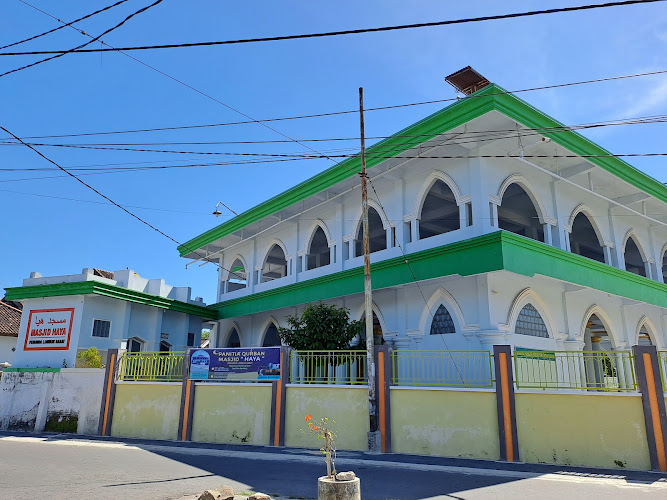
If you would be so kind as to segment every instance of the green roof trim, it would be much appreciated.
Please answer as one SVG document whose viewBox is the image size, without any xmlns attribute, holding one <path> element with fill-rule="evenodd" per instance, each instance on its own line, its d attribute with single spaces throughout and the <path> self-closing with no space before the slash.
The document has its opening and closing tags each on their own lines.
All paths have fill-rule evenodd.
<svg viewBox="0 0 667 500">
<path fill-rule="evenodd" d="M 27 299 L 48 297 L 93 294 L 140 304 L 179 312 L 208 319 L 218 319 L 215 311 L 206 307 L 180 301 L 96 281 L 81 281 L 77 282 L 6 288 L 6 299 L 17 301 Z"/>
<path fill-rule="evenodd" d="M 37 372 L 53 373 L 62 371 L 60 368 L 10 368 L 12 367 L 4 369 L 5 372 L 31 373 L 34 372 L 39 373 Z"/>
<path fill-rule="evenodd" d="M 527 276 L 541 275 L 661 307 L 667 307 L 667 285 L 613 267 L 506 231 L 498 231 L 481 236 L 406 255 L 411 267 L 406 266 L 403 256 L 371 264 L 373 290 L 451 275 L 466 276 L 504 270 Z M 355 268 L 222 302 L 209 306 L 217 310 L 221 319 L 244 315 L 364 292 L 363 266 Z"/>
<path fill-rule="evenodd" d="M 491 111 L 495 110 L 529 128 L 538 129 L 565 126 L 494 83 L 477 92 L 444 108 L 368 148 L 367 168 L 371 168 L 391 156 L 396 156 L 411 148 Z M 178 246 L 179 256 L 185 256 L 248 225 L 330 187 L 360 171 L 360 158 L 356 156 L 348 159 L 267 200 L 226 222 Z M 667 203 L 667 186 L 637 169 L 621 159 L 613 156 L 586 158 L 591 162 L 659 200 Z M 542 134 L 576 154 L 585 155 L 608 155 L 612 154 L 573 130 Z M 372 157 L 374 151 L 387 148 L 392 153 L 382 152 L 382 158 Z M 422 137 L 407 143 L 402 135 L 413 135 Z"/>
</svg>

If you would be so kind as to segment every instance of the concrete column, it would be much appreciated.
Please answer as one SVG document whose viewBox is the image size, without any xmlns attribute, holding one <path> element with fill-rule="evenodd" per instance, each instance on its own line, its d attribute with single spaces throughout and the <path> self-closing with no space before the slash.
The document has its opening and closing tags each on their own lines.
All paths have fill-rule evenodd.
<svg viewBox="0 0 667 500">
<path fill-rule="evenodd" d="M 394 243 L 392 235 L 393 231 L 391 226 L 388 226 L 385 231 L 386 233 L 386 243 L 387 249 L 393 248 L 394 247 Z"/>
<path fill-rule="evenodd" d="M 458 205 L 459 210 L 460 228 L 468 227 L 467 226 L 467 210 L 466 208 L 467 204 L 465 203 L 460 203 L 462 204 Z"/>
<path fill-rule="evenodd" d="M 605 260 L 605 263 L 609 265 L 613 265 L 612 252 L 612 250 L 610 246 L 605 244 L 603 247 L 604 256 Z"/>
<path fill-rule="evenodd" d="M 491 225 L 496 228 L 499 228 L 498 213 L 498 206 L 495 202 L 490 204 Z"/>
<path fill-rule="evenodd" d="M 411 242 L 415 243 L 413 242 L 419 241 L 419 219 L 415 218 L 410 220 L 410 222 Z"/>
<path fill-rule="evenodd" d="M 547 223 L 546 222 L 543 226 L 544 238 L 544 242 L 549 245 L 552 246 L 552 236 L 551 225 Z"/>
<path fill-rule="evenodd" d="M 570 238 L 571 234 L 571 228 L 564 228 L 563 235 L 564 250 L 571 252 L 571 242 Z"/>
</svg>

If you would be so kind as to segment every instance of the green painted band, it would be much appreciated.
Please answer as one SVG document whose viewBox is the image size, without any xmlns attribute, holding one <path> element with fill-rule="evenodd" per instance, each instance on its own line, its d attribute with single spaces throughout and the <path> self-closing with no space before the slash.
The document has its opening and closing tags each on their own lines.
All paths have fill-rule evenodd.
<svg viewBox="0 0 667 500">
<path fill-rule="evenodd" d="M 35 372 L 59 372 L 62 370 L 59 368 L 7 368 L 3 371 L 8 372 L 18 372 L 22 373 Z"/>
<path fill-rule="evenodd" d="M 15 301 L 34 298 L 93 294 L 136 303 L 170 310 L 208 319 L 216 319 L 217 315 L 215 311 L 205 307 L 138 291 L 96 281 L 83 281 L 77 282 L 6 288 L 6 299 Z"/>
</svg>

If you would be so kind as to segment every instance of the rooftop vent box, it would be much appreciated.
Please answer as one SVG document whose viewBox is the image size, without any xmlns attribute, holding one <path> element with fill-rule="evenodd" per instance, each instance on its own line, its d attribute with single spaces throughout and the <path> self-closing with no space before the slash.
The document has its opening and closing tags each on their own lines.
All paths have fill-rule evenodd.
<svg viewBox="0 0 667 500">
<path fill-rule="evenodd" d="M 470 66 L 468 66 L 446 77 L 445 80 L 459 91 L 466 95 L 469 95 L 491 84 L 487 79 L 476 71 Z"/>
</svg>

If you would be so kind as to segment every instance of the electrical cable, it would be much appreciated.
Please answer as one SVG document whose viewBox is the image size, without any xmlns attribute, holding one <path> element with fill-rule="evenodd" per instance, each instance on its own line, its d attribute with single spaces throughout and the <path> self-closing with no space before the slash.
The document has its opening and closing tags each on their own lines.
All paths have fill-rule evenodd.
<svg viewBox="0 0 667 500">
<path fill-rule="evenodd" d="M 55 59 L 63 56 L 69 53 L 76 53 L 79 49 L 88 45 L 98 40 L 103 36 L 119 28 L 128 21 L 134 17 L 161 3 L 164 0 L 155 0 L 155 2 L 133 13 L 111 28 L 108 29 L 99 35 L 93 38 L 87 42 L 67 51 L 61 52 L 56 52 L 54 56 L 46 58 L 0 74 L 0 77 L 3 77 L 35 66 Z M 7 55 L 7 53 L 1 53 L 0 55 Z"/>
<path fill-rule="evenodd" d="M 130 0 L 120 0 L 120 1 L 89 14 L 67 23 L 58 19 L 59 22 L 64 23 L 62 25 L 47 31 L 13 43 L 0 47 L 1 50 L 37 39 L 84 20 L 110 9 Z M 41 10 L 29 4 L 23 0 L 18 0 L 21 2 L 37 10 Z"/>
<path fill-rule="evenodd" d="M 384 32 L 409 29 L 464 24 L 478 22 L 528 17 L 532 16 L 598 9 L 612 7 L 661 2 L 666 0 L 626 0 L 622 1 L 541 10 L 450 20 L 370 28 L 303 34 L 243 39 L 216 41 L 153 45 L 98 49 L 84 49 L 78 50 L 74 49 L 74 53 L 145 50 L 225 45 L 280 41 L 313 38 L 318 38 L 378 32 Z M 68 53 L 73 51 L 63 51 L 51 50 L 49 51 L 35 51 L 4 53 L 0 55 L 5 56 L 40 55 Z"/>
</svg>

